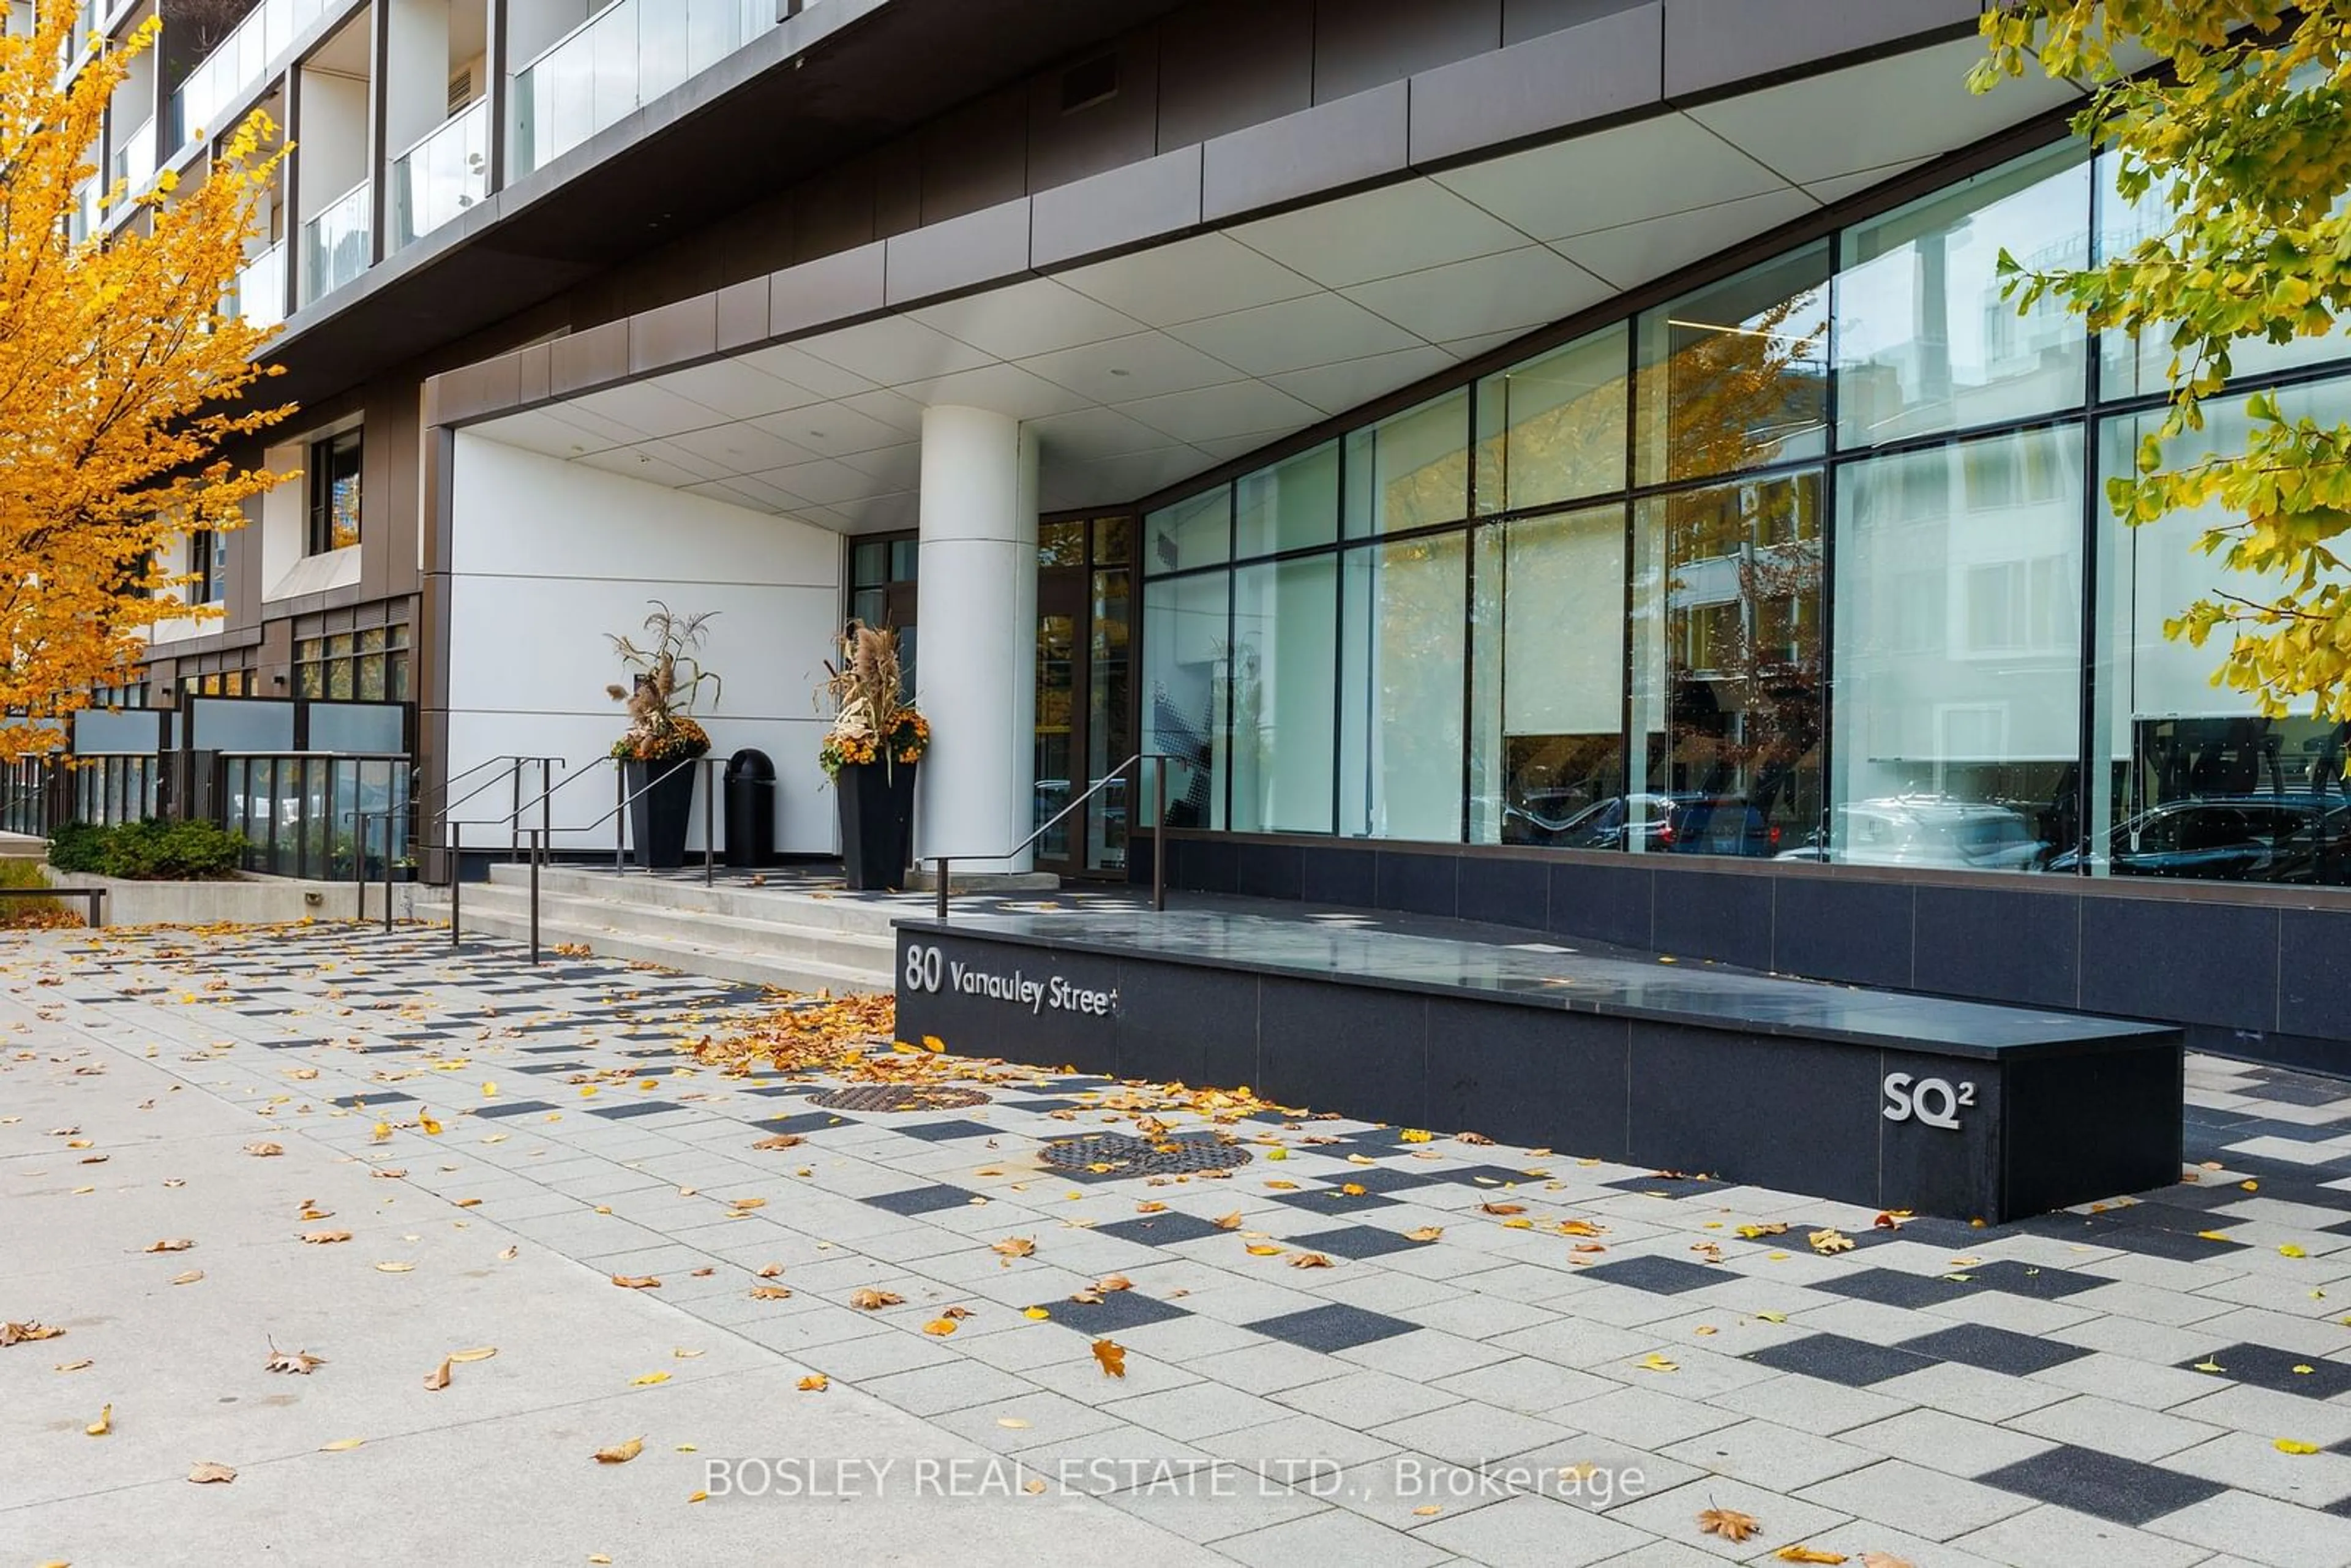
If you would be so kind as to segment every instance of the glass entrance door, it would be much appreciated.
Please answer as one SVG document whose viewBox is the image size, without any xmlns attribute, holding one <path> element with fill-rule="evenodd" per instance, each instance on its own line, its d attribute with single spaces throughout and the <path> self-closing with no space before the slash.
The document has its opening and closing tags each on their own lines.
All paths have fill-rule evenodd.
<svg viewBox="0 0 2351 1568">
<path fill-rule="evenodd" d="M 1129 755 L 1131 744 L 1128 674 L 1127 518 L 1051 521 L 1040 524 L 1035 705 L 1035 823 L 1047 822 Z M 1115 876 L 1123 873 L 1132 785 L 1112 785 L 1038 842 L 1038 868 L 1069 876 Z"/>
</svg>

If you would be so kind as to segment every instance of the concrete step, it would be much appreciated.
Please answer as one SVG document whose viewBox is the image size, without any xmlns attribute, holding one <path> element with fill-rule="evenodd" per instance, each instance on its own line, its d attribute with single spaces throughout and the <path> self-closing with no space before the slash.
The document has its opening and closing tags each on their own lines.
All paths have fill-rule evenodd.
<svg viewBox="0 0 2351 1568">
<path fill-rule="evenodd" d="M 852 967 L 710 940 L 690 923 L 681 921 L 670 934 L 619 932 L 606 926 L 549 916 L 543 904 L 539 933 L 543 950 L 561 946 L 580 946 L 598 956 L 655 963 L 687 973 L 800 992 L 875 992 L 892 989 L 893 977 L 887 965 L 878 967 Z M 462 907 L 465 931 L 524 942 L 530 936 L 528 910 L 513 913 L 502 908 L 478 908 L 470 887 Z M 449 914 L 447 904 L 419 901 L 417 917 L 445 924 Z"/>
<path fill-rule="evenodd" d="M 809 959 L 851 970 L 872 970 L 886 975 L 894 960 L 895 936 L 881 932 L 852 931 L 803 925 L 795 920 L 754 917 L 556 891 L 541 885 L 541 917 L 625 936 L 684 936 L 783 958 Z M 468 924 L 476 911 L 527 920 L 530 901 L 527 885 L 468 883 L 459 904 Z M 445 906 L 441 889 L 434 889 L 434 896 Z"/>
<path fill-rule="evenodd" d="M 872 936 L 890 936 L 893 917 L 919 909 L 919 901 L 887 901 L 848 895 L 826 897 L 777 888 L 749 888 L 724 883 L 706 888 L 697 880 L 667 878 L 546 865 L 539 875 L 542 893 L 627 903 L 631 904 Z M 498 862 L 489 868 L 490 886 L 525 889 L 528 887 L 528 866 Z M 467 897 L 482 883 L 467 883 Z"/>
</svg>

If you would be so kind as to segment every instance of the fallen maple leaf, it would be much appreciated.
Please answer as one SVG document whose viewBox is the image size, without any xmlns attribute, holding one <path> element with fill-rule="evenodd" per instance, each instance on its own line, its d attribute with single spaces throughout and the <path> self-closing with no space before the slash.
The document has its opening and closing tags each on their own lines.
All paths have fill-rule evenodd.
<svg viewBox="0 0 2351 1568">
<path fill-rule="evenodd" d="M 829 1386 L 829 1376 L 820 1373 L 808 1375 L 799 1380 L 797 1386 L 799 1391 L 810 1392 L 824 1392 Z"/>
<path fill-rule="evenodd" d="M 496 1347 L 478 1347 L 453 1353 L 447 1359 L 455 1364 L 470 1364 L 492 1358 L 498 1354 Z"/>
<path fill-rule="evenodd" d="M 365 1438 L 351 1437 L 333 1440 L 320 1446 L 320 1452 L 344 1452 L 353 1450 L 364 1445 Z"/>
<path fill-rule="evenodd" d="M 592 1456 L 597 1462 L 604 1464 L 625 1464 L 637 1457 L 643 1452 L 643 1439 L 640 1437 L 622 1443 L 596 1450 Z"/>
<path fill-rule="evenodd" d="M 1807 1240 L 1815 1252 L 1823 1255 L 1832 1255 L 1855 1249 L 1855 1242 L 1832 1227 L 1808 1233 Z"/>
<path fill-rule="evenodd" d="M 66 1333 L 64 1329 L 44 1324 L 35 1320 L 22 1322 L 0 1322 L 0 1347 L 57 1337 Z"/>
<path fill-rule="evenodd" d="M 614 1274 L 611 1278 L 611 1284 L 621 1288 L 635 1290 L 661 1288 L 661 1281 L 656 1276 L 629 1276 Z"/>
<path fill-rule="evenodd" d="M 943 1337 L 956 1333 L 958 1325 L 956 1320 L 943 1317 L 925 1323 L 923 1332 L 931 1335 Z"/>
<path fill-rule="evenodd" d="M 1434 1242 L 1441 1239 L 1444 1233 L 1444 1228 L 1439 1226 L 1426 1226 L 1403 1233 L 1405 1239 L 1412 1241 L 1424 1243 Z"/>
<path fill-rule="evenodd" d="M 309 1375 L 318 1365 L 325 1364 L 326 1358 L 317 1357 L 305 1351 L 288 1353 L 278 1351 L 272 1345 L 268 1359 L 265 1362 L 265 1370 L 275 1373 Z"/>
<path fill-rule="evenodd" d="M 1874 1552 L 1865 1552 L 1858 1560 L 1860 1568 L 1916 1568 L 1910 1560 L 1896 1557 L 1888 1553 Z"/>
<path fill-rule="evenodd" d="M 1219 1229 L 1229 1230 L 1238 1228 L 1243 1222 L 1243 1214 L 1238 1210 L 1215 1218 L 1210 1222 Z"/>
<path fill-rule="evenodd" d="M 111 1403 L 103 1406 L 99 1418 L 85 1427 L 86 1436 L 98 1437 L 109 1436 L 111 1431 Z"/>
<path fill-rule="evenodd" d="M 445 1359 L 423 1379 L 423 1386 L 429 1391 L 440 1391 L 449 1387 L 452 1377 L 452 1367 L 450 1360 Z"/>
<path fill-rule="evenodd" d="M 1295 1268 L 1309 1269 L 1320 1269 L 1334 1267 L 1332 1260 L 1324 1254 L 1309 1251 L 1296 1254 L 1288 1259 L 1289 1265 Z"/>
<path fill-rule="evenodd" d="M 1767 1223 L 1742 1225 L 1736 1228 L 1736 1234 L 1743 1239 L 1752 1239 L 1785 1234 L 1790 1227 L 1784 1222 Z"/>
<path fill-rule="evenodd" d="M 1481 1212 L 1499 1217 L 1518 1216 L 1525 1213 L 1525 1206 L 1521 1204 L 1486 1202 L 1480 1205 Z"/>
<path fill-rule="evenodd" d="M 801 1135 L 790 1134 L 778 1134 L 758 1141 L 751 1146 L 756 1150 L 782 1150 L 798 1146 L 805 1141 Z"/>
<path fill-rule="evenodd" d="M 874 1311 L 903 1303 L 903 1298 L 893 1293 L 872 1288 L 861 1288 L 852 1293 L 849 1304 L 859 1310 Z"/>
<path fill-rule="evenodd" d="M 191 1483 L 203 1484 L 233 1482 L 238 1473 L 232 1468 L 216 1462 L 204 1461 L 193 1465 L 187 1479 Z"/>
<path fill-rule="evenodd" d="M 325 1245 L 346 1242 L 352 1239 L 351 1233 L 345 1230 L 326 1230 L 303 1233 L 299 1239 L 306 1244 Z"/>
<path fill-rule="evenodd" d="M 1583 1219 L 1572 1218 L 1560 1221 L 1555 1228 L 1562 1234 L 1579 1237 L 1595 1237 L 1604 1233 L 1605 1228 Z"/>
<path fill-rule="evenodd" d="M 1672 1373 L 1679 1370 L 1678 1364 L 1667 1357 L 1661 1353 L 1652 1353 L 1635 1364 L 1641 1369 L 1657 1373 Z"/>
<path fill-rule="evenodd" d="M 1136 1204 L 1136 1213 L 1141 1214 L 1154 1214 L 1166 1211 L 1168 1207 L 1164 1201 L 1143 1201 Z"/>
<path fill-rule="evenodd" d="M 759 1285 L 752 1288 L 749 1294 L 751 1300 L 771 1301 L 789 1299 L 793 1293 L 788 1288 L 773 1285 Z"/>
<path fill-rule="evenodd" d="M 1745 1541 L 1761 1528 L 1760 1521 L 1753 1516 L 1735 1511 L 1717 1508 L 1705 1511 L 1696 1516 L 1701 1533 L 1711 1533 L 1734 1542 Z"/>
<path fill-rule="evenodd" d="M 658 1371 L 640 1375 L 631 1380 L 632 1386 L 653 1386 L 667 1382 L 672 1375 L 665 1371 Z"/>
<path fill-rule="evenodd" d="M 1107 1339 L 1092 1342 L 1092 1353 L 1105 1375 L 1123 1379 L 1125 1375 L 1125 1348 Z"/>
<path fill-rule="evenodd" d="M 163 1253 L 183 1251 L 192 1249 L 194 1244 L 193 1240 L 185 1239 L 166 1239 L 156 1241 L 144 1250 L 149 1253 Z"/>
<path fill-rule="evenodd" d="M 1848 1562 L 1846 1555 L 1792 1543 L 1778 1550 L 1773 1555 L 1776 1560 L 1796 1563 L 1835 1565 Z"/>
<path fill-rule="evenodd" d="M 993 1250 L 1008 1258 L 1023 1258 L 1034 1255 L 1036 1245 L 1032 1238 L 1008 1237 L 990 1244 Z"/>
<path fill-rule="evenodd" d="M 2273 1439 L 2273 1447 L 2279 1452 L 2290 1455 L 2304 1456 L 2315 1454 L 2321 1451 L 2318 1446 L 2309 1443 L 2283 1437 Z"/>
<path fill-rule="evenodd" d="M 245 1146 L 243 1152 L 249 1155 L 259 1157 L 270 1157 L 282 1155 L 284 1151 L 281 1145 L 272 1142 L 257 1142 Z"/>
</svg>

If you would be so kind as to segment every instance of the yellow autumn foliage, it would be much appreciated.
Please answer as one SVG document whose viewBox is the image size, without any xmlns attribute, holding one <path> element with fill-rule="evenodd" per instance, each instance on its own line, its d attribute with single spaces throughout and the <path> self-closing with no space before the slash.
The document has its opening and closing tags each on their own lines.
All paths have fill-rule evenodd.
<svg viewBox="0 0 2351 1568">
<path fill-rule="evenodd" d="M 123 46 L 100 53 L 76 32 L 73 0 L 41 0 L 34 30 L 0 38 L 0 761 L 54 749 L 61 738 L 49 724 L 89 704 L 90 688 L 132 678 L 143 649 L 143 628 L 193 612 L 175 591 L 186 580 L 155 564 L 183 531 L 240 527 L 246 503 L 291 476 L 240 468 L 220 457 L 222 445 L 282 421 L 292 408 L 265 406 L 253 394 L 273 370 L 256 360 L 272 334 L 222 308 L 257 229 L 256 203 L 284 158 L 275 125 L 259 111 L 221 137 L 184 179 L 162 177 L 145 191 L 117 184 L 103 193 L 94 232 L 72 238 L 82 186 L 96 176 L 96 151 L 108 104 L 137 56 L 154 47 L 161 27 L 152 17 Z"/>
</svg>

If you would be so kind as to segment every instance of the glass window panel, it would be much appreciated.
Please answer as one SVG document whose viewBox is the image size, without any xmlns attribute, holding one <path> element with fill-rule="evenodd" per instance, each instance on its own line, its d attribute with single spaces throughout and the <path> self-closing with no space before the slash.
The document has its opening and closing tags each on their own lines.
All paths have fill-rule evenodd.
<svg viewBox="0 0 2351 1568">
<path fill-rule="evenodd" d="M 286 752 L 294 749 L 294 706 L 292 702 L 214 699 L 198 698 L 189 705 L 193 748 L 204 750 L 257 752 Z"/>
<path fill-rule="evenodd" d="M 885 541 L 862 541 L 852 548 L 852 581 L 860 586 L 879 584 L 887 581 L 888 545 Z"/>
<path fill-rule="evenodd" d="M 1634 747 L 1626 806 L 1628 849 L 1762 857 L 1795 847 L 1819 821 L 1822 709 L 1820 473 L 1807 472 L 1681 492 L 1643 502 L 1636 511 L 1634 638 Z"/>
<path fill-rule="evenodd" d="M 1167 826 L 1184 828 L 1223 828 L 1225 799 L 1229 573 L 1213 572 L 1151 585 L 1144 598 L 1144 632 L 1148 695 L 1144 716 L 1143 750 L 1170 756 L 1166 786 Z M 1152 800 L 1147 790 L 1138 816 L 1148 822 Z"/>
<path fill-rule="evenodd" d="M 2351 885 L 2351 815 L 2344 770 L 2351 725 L 2314 719 L 2306 710 L 2279 719 L 2260 716 L 2253 695 L 2211 684 L 2228 648 L 2225 627 L 2199 647 L 2164 636 L 2163 622 L 2219 591 L 2262 601 L 2283 588 L 2282 580 L 2238 572 L 2196 548 L 2200 535 L 2230 516 L 2216 505 L 2133 528 L 2106 514 L 2102 517 L 2090 848 L 2092 873 L 2298 884 Z M 2207 404 L 2207 427 L 2165 454 L 2174 465 L 2212 452 L 2241 450 L 2249 430 L 2240 400 L 2217 399 Z M 2281 413 L 2328 425 L 2351 418 L 2351 380 L 2281 392 Z M 2160 411 L 2107 421 L 2101 433 L 2101 470 L 2109 477 L 2129 474 L 2138 440 L 2160 425 Z"/>
<path fill-rule="evenodd" d="M 1344 558 L 1340 831 L 1352 836 L 1459 841 L 1463 817 L 1463 672 L 1466 654 L 1466 537 L 1455 533 L 1350 550 Z"/>
<path fill-rule="evenodd" d="M 1098 519 L 1094 526 L 1093 549 L 1095 564 L 1102 566 L 1123 564 L 1128 562 L 1131 520 L 1125 517 Z"/>
<path fill-rule="evenodd" d="M 403 709 L 389 703 L 375 707 L 359 704 L 314 706 L 309 712 L 309 747 L 310 750 L 351 753 L 398 753 L 403 750 L 404 717 Z"/>
<path fill-rule="evenodd" d="M 1336 561 L 1330 554 L 1241 568 L 1236 574 L 1231 682 L 1232 828 L 1237 831 L 1329 832 L 1332 827 L 1336 633 Z"/>
<path fill-rule="evenodd" d="M 918 579 L 919 540 L 914 538 L 891 541 L 889 580 L 898 582 L 912 582 Z"/>
<path fill-rule="evenodd" d="M 1619 505 L 1487 527 L 1479 532 L 1475 622 L 1471 811 L 1471 841 L 1616 849 L 1604 835 L 1611 814 L 1593 808 L 1615 802 L 1624 784 L 1625 508 Z"/>
<path fill-rule="evenodd" d="M 1835 297 L 1839 443 L 1845 447 L 1867 446 L 1925 434 L 2015 420 L 2083 402 L 2086 331 L 2061 298 L 2044 298 L 2023 315 L 2003 294 L 1998 262 L 2004 251 L 2031 270 L 2077 270 L 2087 264 L 2091 170 L 2082 146 L 2070 142 L 1993 170 L 1844 232 Z"/>
<path fill-rule="evenodd" d="M 852 618 L 870 627 L 883 627 L 889 624 L 886 590 L 876 588 L 856 591 L 852 597 Z"/>
<path fill-rule="evenodd" d="M 1430 525 L 1460 521 L 1468 516 L 1468 392 L 1466 388 L 1443 395 L 1372 426 L 1351 432 L 1346 437 L 1346 534 L 1352 538 L 1408 530 Z"/>
<path fill-rule="evenodd" d="M 1336 538 L 1339 496 L 1339 447 L 1332 441 L 1240 478 L 1236 486 L 1236 557 L 1247 558 L 1328 544 Z"/>
<path fill-rule="evenodd" d="M 2160 186 L 2152 187 L 2136 202 L 2127 201 L 2115 189 L 2119 161 L 2112 152 L 2100 155 L 2095 181 L 2098 207 L 2098 260 L 2126 256 L 2145 241 L 2160 237 L 2171 225 L 2173 210 Z M 2114 401 L 2167 393 L 2168 367 L 2175 352 L 2168 331 L 2158 324 L 2136 339 L 2118 329 L 2100 333 L 2100 396 Z M 2253 339 L 2233 344 L 2229 354 L 2231 377 L 2258 376 L 2351 356 L 2351 316 L 2338 320 L 2332 333 L 2317 337 L 2297 337 L 2282 345 Z"/>
<path fill-rule="evenodd" d="M 1628 328 L 1620 323 L 1481 382 L 1478 387 L 1477 507 L 1481 516 L 1553 504 L 1625 487 Z"/>
<path fill-rule="evenodd" d="M 1231 497 L 1228 486 L 1220 487 L 1150 513 L 1144 517 L 1144 531 L 1148 542 L 1144 564 L 1147 573 L 1154 575 L 1223 562 L 1228 559 Z"/>
<path fill-rule="evenodd" d="M 1826 844 L 1805 847 L 1837 862 L 1997 871 L 2037 870 L 2075 837 L 2079 738 L 2083 430 L 2070 424 L 1856 464 L 1840 471 L 1837 492 L 1832 810 Z"/>
<path fill-rule="evenodd" d="M 1123 569 L 1095 571 L 1092 575 L 1087 732 L 1091 779 L 1101 779 L 1130 755 L 1132 705 L 1129 627 L 1131 573 Z M 1138 784 L 1132 774 L 1096 796 L 1088 810 L 1088 868 L 1116 869 L 1125 866 L 1128 823 L 1134 819 Z M 1150 788 L 1147 775 L 1139 788 Z"/>
<path fill-rule="evenodd" d="M 1704 476 L 1818 455 L 1824 451 L 1828 249 L 1824 241 L 1692 293 L 1640 318 L 1635 482 L 1646 485 Z"/>
<path fill-rule="evenodd" d="M 1084 563 L 1085 525 L 1080 521 L 1040 523 L 1038 550 L 1040 567 L 1081 567 Z"/>
</svg>

